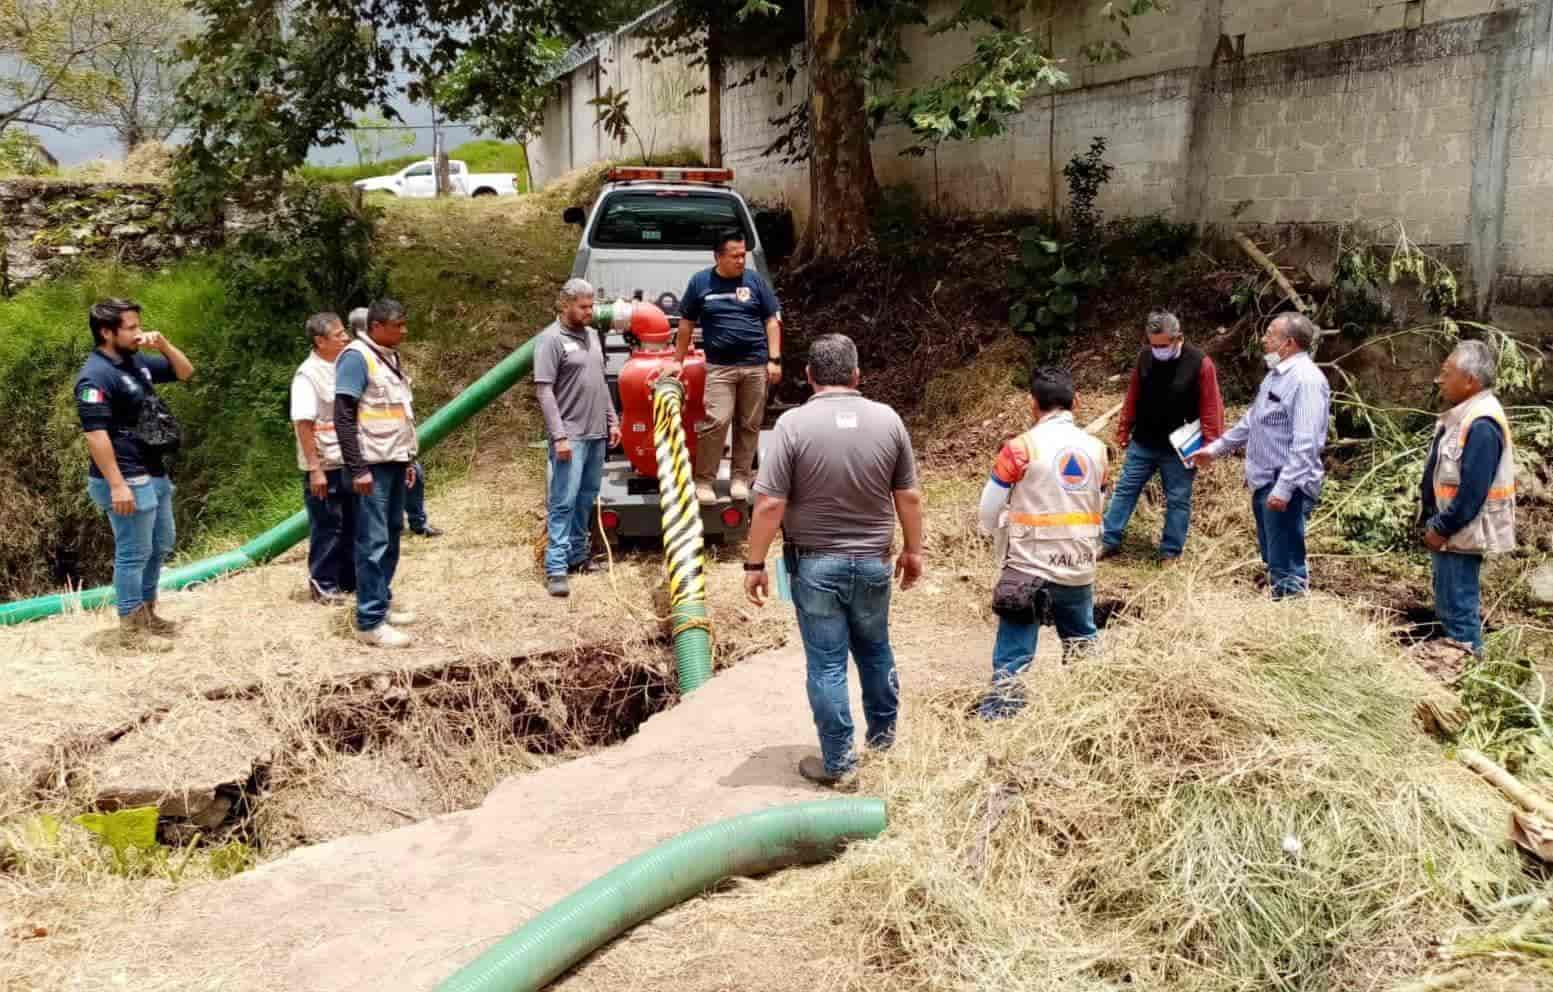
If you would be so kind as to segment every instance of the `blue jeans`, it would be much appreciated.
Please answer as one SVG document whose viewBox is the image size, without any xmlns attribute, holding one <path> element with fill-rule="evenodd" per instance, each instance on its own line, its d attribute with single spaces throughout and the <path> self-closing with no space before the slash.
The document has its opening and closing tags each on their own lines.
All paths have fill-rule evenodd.
<svg viewBox="0 0 1553 992">
<path fill-rule="evenodd" d="M 849 648 L 859 671 L 868 747 L 886 748 L 893 743 L 898 709 L 898 677 L 887 631 L 893 568 L 882 558 L 817 555 L 798 556 L 785 550 L 799 629 L 807 659 L 807 692 L 827 773 L 839 777 L 854 766 L 854 729 L 848 696 L 847 661 Z"/>
<path fill-rule="evenodd" d="M 425 471 L 421 463 L 417 462 L 413 464 L 415 469 L 415 485 L 409 488 L 406 499 L 405 507 L 410 529 L 418 532 L 425 529 L 428 521 L 425 506 Z"/>
<path fill-rule="evenodd" d="M 315 593 L 348 593 L 356 589 L 354 556 L 355 526 L 355 500 L 347 472 L 342 468 L 324 472 L 328 487 L 326 498 L 318 499 L 311 493 L 307 472 L 302 475 L 304 502 L 309 521 L 308 569 L 311 585 Z"/>
<path fill-rule="evenodd" d="M 565 574 L 569 567 L 577 566 L 587 559 L 589 551 L 589 525 L 601 484 L 607 439 L 571 440 L 571 458 L 566 461 L 556 460 L 553 442 L 549 447 L 550 478 L 547 497 L 547 527 L 548 539 L 544 562 L 546 574 L 550 576 Z"/>
<path fill-rule="evenodd" d="M 1196 472 L 1183 464 L 1173 448 L 1158 449 L 1133 439 L 1126 448 L 1124 465 L 1114 488 L 1104 518 L 1102 545 L 1107 548 L 1118 548 L 1142 490 L 1155 473 L 1159 473 L 1165 491 L 1166 509 L 1163 534 L 1158 548 L 1161 558 L 1178 557 L 1183 551 L 1190 522 L 1192 491 Z"/>
<path fill-rule="evenodd" d="M 1483 646 L 1480 607 L 1480 575 L 1483 559 L 1481 555 L 1447 552 L 1432 552 L 1433 591 L 1436 613 L 1448 638 L 1469 645 L 1476 654 L 1481 654 Z"/>
<path fill-rule="evenodd" d="M 992 659 L 992 686 L 980 705 L 979 714 L 985 719 L 1001 719 L 1017 713 L 1025 705 L 1022 687 L 1016 678 L 1029 667 L 1036 652 L 1040 623 L 1023 624 L 1000 617 Z M 1049 595 L 1051 617 L 1062 643 L 1064 660 L 1087 647 L 1096 639 L 1097 633 L 1093 615 L 1093 585 L 1067 586 L 1049 584 L 1045 587 Z"/>
<path fill-rule="evenodd" d="M 370 464 L 374 490 L 367 496 L 355 495 L 355 565 L 357 594 L 356 625 L 360 631 L 371 631 L 385 622 L 392 598 L 391 586 L 400 555 L 400 541 L 403 526 L 407 463 Z"/>
<path fill-rule="evenodd" d="M 1304 491 L 1296 490 L 1290 498 L 1285 510 L 1277 511 L 1267 508 L 1266 502 L 1274 487 L 1270 484 L 1253 492 L 1252 504 L 1260 555 L 1267 567 L 1273 600 L 1302 595 L 1308 592 L 1308 577 L 1305 535 L 1307 522 L 1315 503 Z"/>
<path fill-rule="evenodd" d="M 144 602 L 156 602 L 162 565 L 173 546 L 176 536 L 172 502 L 175 487 L 167 477 L 151 477 L 145 482 L 130 486 L 135 502 L 135 511 L 130 514 L 119 514 L 112 511 L 111 487 L 104 478 L 88 477 L 88 494 L 94 504 L 107 513 L 114 534 L 115 548 L 113 582 L 118 615 L 126 616 L 138 610 Z"/>
</svg>

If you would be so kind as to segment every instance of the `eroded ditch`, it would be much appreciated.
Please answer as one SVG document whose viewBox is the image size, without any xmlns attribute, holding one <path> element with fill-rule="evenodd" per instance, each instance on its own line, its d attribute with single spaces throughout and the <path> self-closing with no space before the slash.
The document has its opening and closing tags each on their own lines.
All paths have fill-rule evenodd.
<svg viewBox="0 0 1553 992">
<path fill-rule="evenodd" d="M 109 810 L 154 803 L 160 807 L 159 840 L 169 845 L 242 841 L 266 857 L 349 834 L 369 833 L 476 806 L 500 780 L 622 742 L 677 699 L 672 648 L 667 636 L 595 641 L 568 649 L 356 674 L 321 683 L 273 683 L 212 689 L 148 712 L 126 725 L 60 742 L 32 779 L 34 799 L 43 807 Z M 726 624 L 719 668 L 781 644 L 786 636 L 765 624 Z"/>
</svg>

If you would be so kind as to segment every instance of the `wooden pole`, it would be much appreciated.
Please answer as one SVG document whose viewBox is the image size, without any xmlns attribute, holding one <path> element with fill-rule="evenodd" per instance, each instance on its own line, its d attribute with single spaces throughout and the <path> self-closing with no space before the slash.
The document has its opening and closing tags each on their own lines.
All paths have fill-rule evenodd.
<svg viewBox="0 0 1553 992">
<path fill-rule="evenodd" d="M 1313 308 L 1297 294 L 1292 285 L 1272 260 L 1255 245 L 1244 233 L 1235 232 L 1233 237 L 1246 254 L 1269 274 L 1276 282 L 1287 298 L 1295 305 L 1299 312 L 1308 316 Z"/>
</svg>

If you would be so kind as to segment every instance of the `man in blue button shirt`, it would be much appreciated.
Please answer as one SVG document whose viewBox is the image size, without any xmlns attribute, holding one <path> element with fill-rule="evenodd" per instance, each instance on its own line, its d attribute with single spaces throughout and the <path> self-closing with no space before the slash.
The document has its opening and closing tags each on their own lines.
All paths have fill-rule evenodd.
<svg viewBox="0 0 1553 992">
<path fill-rule="evenodd" d="M 730 422 L 734 425 L 730 496 L 735 501 L 749 500 L 752 467 L 764 416 L 767 388 L 781 382 L 780 304 L 770 284 L 756 270 L 746 267 L 747 251 L 743 233 L 731 231 L 718 235 L 714 248 L 714 266 L 693 275 L 683 296 L 676 348 L 676 361 L 683 363 L 691 347 L 694 324 L 700 323 L 706 356 L 705 417 L 698 425 L 693 468 L 696 496 L 703 505 L 717 502 L 713 486 Z"/>
<path fill-rule="evenodd" d="M 159 333 L 141 328 L 141 306 L 127 299 L 106 299 L 91 306 L 87 317 L 94 344 L 73 386 L 78 415 L 90 455 L 88 495 L 108 516 L 115 540 L 114 585 L 121 640 L 128 647 L 158 651 L 169 651 L 173 645 L 164 638 L 174 632 L 174 625 L 156 612 L 161 566 L 175 539 L 172 499 L 174 488 L 168 477 L 163 452 L 145 442 L 138 430 L 144 405 L 155 395 L 154 384 L 189 380 L 194 368 L 181 351 Z M 161 354 L 140 354 L 143 347 Z"/>
<path fill-rule="evenodd" d="M 1306 523 L 1321 492 L 1324 475 L 1322 457 L 1328 426 L 1331 387 L 1309 354 L 1319 331 L 1303 314 L 1285 313 L 1272 319 L 1261 338 L 1268 370 L 1251 409 L 1228 433 L 1193 456 L 1193 466 L 1202 467 L 1225 454 L 1245 449 L 1245 481 L 1250 491 L 1259 547 L 1275 600 L 1304 594 L 1308 589 L 1305 536 Z"/>
</svg>

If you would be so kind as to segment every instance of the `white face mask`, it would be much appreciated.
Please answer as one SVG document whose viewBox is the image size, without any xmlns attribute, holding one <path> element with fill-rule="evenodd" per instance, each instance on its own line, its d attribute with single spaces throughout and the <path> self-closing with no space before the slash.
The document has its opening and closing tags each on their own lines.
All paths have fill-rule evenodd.
<svg viewBox="0 0 1553 992">
<path fill-rule="evenodd" d="M 1151 346 L 1151 353 L 1154 359 L 1158 361 L 1168 361 L 1177 357 L 1179 353 L 1179 345 L 1171 345 L 1173 346 L 1161 347 Z"/>
</svg>

